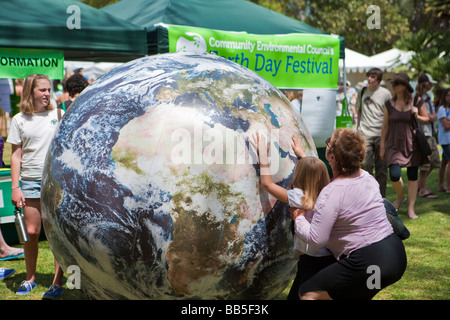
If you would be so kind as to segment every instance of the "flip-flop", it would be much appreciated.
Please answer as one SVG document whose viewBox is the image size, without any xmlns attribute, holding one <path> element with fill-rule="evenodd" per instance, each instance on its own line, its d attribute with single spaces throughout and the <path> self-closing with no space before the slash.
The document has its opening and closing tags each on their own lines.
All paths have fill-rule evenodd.
<svg viewBox="0 0 450 320">
<path fill-rule="evenodd" d="M 398 208 L 395 208 L 395 205 L 394 207 L 398 212 L 399 207 L 404 203 L 407 202 L 407 197 L 405 197 L 403 201 L 400 203 Z"/>
<path fill-rule="evenodd" d="M 432 199 L 437 198 L 439 197 L 431 192 L 423 195 L 419 195 L 420 197 L 427 198 L 434 198 Z"/>
<path fill-rule="evenodd" d="M 24 256 L 24 252 L 20 253 L 22 254 L 16 254 L 19 252 L 23 250 L 24 249 L 18 249 L 18 250 L 7 256 L 2 258 L 0 258 L 0 261 L 4 261 L 20 258 Z"/>
</svg>

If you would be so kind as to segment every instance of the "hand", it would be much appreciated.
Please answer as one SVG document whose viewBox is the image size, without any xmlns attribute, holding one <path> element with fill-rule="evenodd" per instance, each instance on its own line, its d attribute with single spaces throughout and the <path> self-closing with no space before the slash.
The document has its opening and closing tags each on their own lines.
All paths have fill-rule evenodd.
<svg viewBox="0 0 450 320">
<path fill-rule="evenodd" d="M 428 114 L 430 119 L 430 122 L 436 122 L 437 120 L 437 114 L 435 113 L 430 113 L 432 114 Z"/>
<path fill-rule="evenodd" d="M 303 146 L 300 140 L 298 140 L 296 136 L 292 135 L 292 142 L 293 140 L 292 148 L 297 158 L 301 158 L 306 157 L 306 154 L 303 148 Z"/>
<path fill-rule="evenodd" d="M 414 106 L 413 107 L 412 105 L 411 112 L 416 119 L 418 115 L 418 108 Z"/>
<path fill-rule="evenodd" d="M 25 206 L 25 199 L 22 192 L 20 188 L 17 188 L 12 190 L 11 199 L 13 205 L 20 208 L 24 206 Z"/>
<path fill-rule="evenodd" d="M 380 146 L 380 158 L 381 160 L 385 160 L 385 147 L 381 145 Z"/>
<path fill-rule="evenodd" d="M 292 219 L 295 221 L 298 216 L 304 216 L 305 218 L 307 210 L 303 209 L 290 207 L 289 209 L 289 213 L 290 213 Z"/>
<path fill-rule="evenodd" d="M 252 139 L 250 140 L 249 138 L 249 141 L 256 150 L 258 155 L 262 154 L 261 153 L 261 151 L 267 155 L 269 151 L 270 145 L 270 143 L 266 142 L 266 140 L 265 135 L 262 135 L 258 132 L 256 132 L 252 134 Z"/>
</svg>

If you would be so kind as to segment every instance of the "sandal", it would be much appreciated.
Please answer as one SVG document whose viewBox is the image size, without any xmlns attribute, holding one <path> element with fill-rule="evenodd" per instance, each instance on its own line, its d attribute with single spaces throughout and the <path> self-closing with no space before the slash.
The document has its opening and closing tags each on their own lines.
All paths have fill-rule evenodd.
<svg viewBox="0 0 450 320">
<path fill-rule="evenodd" d="M 420 197 L 427 198 L 437 198 L 439 197 L 431 192 L 428 193 L 424 194 L 425 195 L 421 195 L 419 194 Z"/>
</svg>

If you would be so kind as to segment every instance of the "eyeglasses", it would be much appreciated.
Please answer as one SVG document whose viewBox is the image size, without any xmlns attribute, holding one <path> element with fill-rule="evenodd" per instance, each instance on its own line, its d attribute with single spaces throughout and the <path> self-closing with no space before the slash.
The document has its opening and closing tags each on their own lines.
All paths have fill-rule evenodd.
<svg viewBox="0 0 450 320">
<path fill-rule="evenodd" d="M 328 137 L 325 141 L 326 147 L 329 147 L 329 144 L 331 140 L 331 136 L 329 139 Z"/>
</svg>

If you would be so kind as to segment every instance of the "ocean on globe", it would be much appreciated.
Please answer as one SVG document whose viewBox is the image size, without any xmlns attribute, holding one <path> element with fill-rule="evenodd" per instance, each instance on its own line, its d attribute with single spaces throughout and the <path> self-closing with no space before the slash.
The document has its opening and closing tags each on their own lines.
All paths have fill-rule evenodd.
<svg viewBox="0 0 450 320">
<path fill-rule="evenodd" d="M 233 62 L 211 54 L 170 53 L 146 57 L 121 65 L 94 82 L 79 95 L 63 118 L 50 146 L 44 170 L 42 193 L 42 215 L 47 238 L 55 257 L 64 270 L 77 270 L 80 277 L 78 285 L 89 297 L 99 299 L 271 299 L 280 294 L 291 282 L 297 270 L 293 253 L 293 236 L 287 204 L 278 201 L 261 188 L 255 149 L 250 142 L 256 131 L 265 135 L 270 142 L 270 164 L 274 182 L 286 188 L 290 188 L 296 159 L 291 146 L 291 135 L 301 138 L 309 155 L 317 155 L 312 139 L 304 123 L 283 94 L 267 81 L 252 71 Z"/>
</svg>

